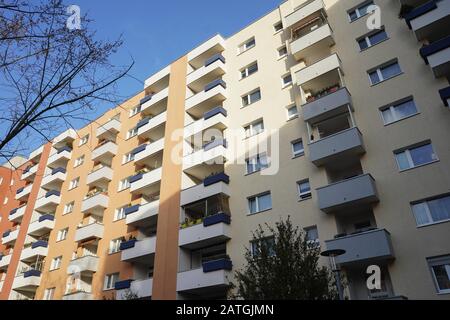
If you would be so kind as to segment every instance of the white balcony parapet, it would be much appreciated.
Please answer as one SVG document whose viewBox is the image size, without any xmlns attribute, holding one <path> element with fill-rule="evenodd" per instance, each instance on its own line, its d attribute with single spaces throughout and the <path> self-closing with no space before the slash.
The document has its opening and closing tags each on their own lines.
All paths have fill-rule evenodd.
<svg viewBox="0 0 450 320">
<path fill-rule="evenodd" d="M 12 210 L 9 215 L 9 221 L 16 222 L 20 221 L 23 217 L 25 213 L 26 209 L 26 205 L 24 205 L 20 207 Z"/>
<path fill-rule="evenodd" d="M 303 59 L 308 55 L 309 49 L 315 47 L 315 45 L 323 44 L 329 46 L 334 45 L 333 33 L 331 28 L 329 24 L 325 24 L 303 36 L 295 40 L 290 43 L 291 52 L 297 60 Z"/>
<path fill-rule="evenodd" d="M 189 61 L 195 58 L 216 47 L 218 48 L 217 51 L 222 51 L 225 49 L 225 45 L 226 41 L 221 35 L 218 34 L 204 42 L 199 46 L 190 51 L 187 56 L 188 60 Z"/>
<path fill-rule="evenodd" d="M 141 224 L 145 221 L 149 221 L 153 218 L 155 221 L 159 211 L 159 204 L 160 204 L 159 200 L 157 200 L 141 205 L 133 206 L 125 209 L 126 219 L 126 224 L 129 225 Z"/>
<path fill-rule="evenodd" d="M 11 260 L 12 254 L 7 255 L 1 256 L 0 263 L 0 269 L 4 269 L 5 268 L 10 264 Z"/>
<path fill-rule="evenodd" d="M 152 236 L 138 241 L 133 240 L 128 242 L 122 243 L 121 248 L 122 251 L 121 256 L 121 261 L 131 261 L 147 256 L 154 254 L 156 249 L 156 236 Z"/>
<path fill-rule="evenodd" d="M 35 206 L 35 210 L 48 212 L 50 211 L 54 211 L 55 207 L 59 205 L 61 200 L 60 193 L 57 191 L 52 190 L 48 192 L 44 196 L 38 199 L 37 200 Z"/>
<path fill-rule="evenodd" d="M 448 28 L 448 21 L 444 21 L 450 16 L 450 1 L 446 0 L 440 1 L 429 1 L 410 12 L 405 18 L 408 25 L 413 31 L 419 41 L 426 39 L 435 33 L 442 33 L 444 28 Z"/>
<path fill-rule="evenodd" d="M 3 233 L 2 242 L 3 245 L 9 244 L 13 242 L 18 239 L 17 238 L 20 230 L 20 228 L 16 228 L 18 229 L 11 231 L 7 231 Z"/>
<path fill-rule="evenodd" d="M 184 138 L 186 139 L 201 132 L 210 128 L 217 128 L 218 130 L 222 130 L 228 127 L 228 120 L 226 115 L 226 111 L 222 108 L 218 108 L 215 110 L 221 110 L 212 116 L 207 118 L 204 117 L 196 121 L 191 123 L 185 127 L 184 132 Z"/>
<path fill-rule="evenodd" d="M 134 159 L 135 163 L 139 163 L 144 161 L 149 157 L 163 150 L 164 148 L 165 139 L 163 138 L 149 144 L 143 146 L 139 146 L 137 149 L 139 148 L 144 149 L 136 153 Z"/>
<path fill-rule="evenodd" d="M 150 86 L 164 78 L 168 76 L 170 73 L 171 66 L 169 65 L 164 68 L 146 79 L 144 84 L 145 88 L 149 87 Z"/>
<path fill-rule="evenodd" d="M 75 239 L 76 242 L 78 242 L 93 238 L 103 238 L 104 228 L 103 224 L 95 222 L 80 227 L 76 230 Z"/>
<path fill-rule="evenodd" d="M 118 147 L 116 143 L 112 141 L 108 141 L 106 142 L 100 146 L 99 146 L 92 151 L 92 155 L 91 157 L 93 161 L 95 161 L 107 156 L 112 157 L 116 155 L 118 151 Z"/>
<path fill-rule="evenodd" d="M 285 16 L 283 26 L 284 24 L 284 28 L 289 28 L 315 13 L 320 10 L 324 10 L 325 8 L 323 0 L 313 0 L 311 1 L 306 1 L 291 13 Z"/>
<path fill-rule="evenodd" d="M 135 176 L 130 180 L 131 184 L 130 188 L 130 192 L 143 192 L 141 191 L 156 184 L 162 179 L 162 167 L 158 167 L 160 168 L 154 169 L 152 171 Z"/>
<path fill-rule="evenodd" d="M 199 80 L 208 75 L 210 76 L 215 74 L 215 78 L 219 77 L 226 73 L 226 69 L 225 64 L 222 60 L 218 59 L 218 60 L 206 66 L 203 66 L 195 70 L 187 75 L 187 85 L 189 85 Z"/>
<path fill-rule="evenodd" d="M 40 272 L 32 273 L 32 275 L 30 271 L 30 275 L 29 276 L 27 272 L 23 274 L 16 277 L 13 282 L 12 287 L 13 290 L 35 290 L 40 285 L 41 281 L 41 277 Z M 35 270 L 30 270 L 33 271 Z"/>
<path fill-rule="evenodd" d="M 167 98 L 168 98 L 169 90 L 168 86 L 167 88 L 164 89 L 152 95 L 151 98 L 141 105 L 141 112 L 144 112 L 156 104 L 162 101 Z"/>
<path fill-rule="evenodd" d="M 46 257 L 48 254 L 48 246 L 41 246 L 33 247 L 31 246 L 23 250 L 20 257 L 21 261 L 25 261 L 38 256 L 42 257 Z"/>
<path fill-rule="evenodd" d="M 296 83 L 300 86 L 314 79 L 331 71 L 340 68 L 342 71 L 341 62 L 337 54 L 335 53 L 310 65 L 298 70 L 295 68 L 291 69 L 295 72 Z"/>
<path fill-rule="evenodd" d="M 97 271 L 99 258 L 98 256 L 90 255 L 87 255 L 74 259 L 70 261 L 69 266 L 67 270 L 68 274 L 70 274 L 74 271 L 79 272 L 95 272 Z"/>
<path fill-rule="evenodd" d="M 131 282 L 129 290 L 133 293 L 137 295 L 138 298 L 148 298 L 152 296 L 153 278 L 149 278 L 147 279 L 139 280 L 135 280 Z M 127 289 L 122 289 L 124 290 L 117 290 L 116 293 L 116 299 L 119 300 L 126 300 Z"/>
<path fill-rule="evenodd" d="M 179 240 L 178 242 L 180 247 L 192 248 L 193 249 L 200 244 L 205 247 L 214 244 L 218 242 L 223 242 L 231 238 L 231 230 L 229 224 L 222 222 L 206 226 L 202 223 L 192 226 L 184 228 L 179 231 Z"/>
<path fill-rule="evenodd" d="M 113 177 L 113 169 L 107 166 L 102 166 L 102 167 L 96 170 L 89 173 L 87 177 L 86 184 L 89 185 L 93 184 L 100 181 L 111 181 Z"/>
<path fill-rule="evenodd" d="M 28 158 L 28 160 L 30 160 L 31 161 L 36 159 L 40 157 L 44 149 L 44 145 L 43 145 L 39 147 L 35 150 L 31 152 Z"/>
<path fill-rule="evenodd" d="M 221 287 L 229 285 L 229 279 L 232 273 L 228 270 L 218 270 L 211 272 L 205 273 L 202 268 L 186 271 L 178 273 L 177 278 L 177 291 L 179 292 L 217 286 Z"/>
<path fill-rule="evenodd" d="M 165 111 L 151 118 L 145 118 L 138 123 L 138 136 L 140 136 L 147 133 L 151 130 L 163 124 L 167 121 L 167 112 Z"/>
<path fill-rule="evenodd" d="M 39 165 L 38 163 L 28 168 L 28 170 L 24 171 L 22 174 L 21 179 L 23 180 L 27 180 L 32 178 L 36 173 L 38 169 Z"/>
<path fill-rule="evenodd" d="M 56 172 L 47 175 L 43 178 L 41 183 L 41 187 L 45 188 L 57 184 L 61 184 L 66 180 L 67 176 L 66 172 L 64 168 L 60 168 L 60 170 L 55 170 Z"/>
<path fill-rule="evenodd" d="M 217 85 L 217 86 L 207 91 L 202 91 L 192 96 L 187 98 L 185 104 L 185 110 L 188 111 L 192 108 L 196 106 L 209 100 L 214 100 L 214 102 L 220 102 L 226 99 L 227 95 L 226 88 L 220 85 Z"/>
<path fill-rule="evenodd" d="M 93 296 L 92 293 L 83 291 L 75 291 L 77 292 L 70 293 L 66 293 L 62 298 L 62 300 L 93 300 Z"/>
<path fill-rule="evenodd" d="M 113 118 L 104 124 L 99 126 L 97 129 L 97 138 L 101 138 L 110 135 L 114 135 L 120 132 L 121 126 L 121 122 L 117 119 Z"/>
<path fill-rule="evenodd" d="M 214 184 L 206 186 L 204 184 L 200 184 L 187 189 L 181 191 L 180 200 L 180 207 L 203 199 L 208 198 L 214 195 L 220 194 L 222 193 L 226 195 L 230 195 L 230 190 L 228 184 L 223 182 L 219 182 Z"/>
<path fill-rule="evenodd" d="M 226 146 L 222 145 L 216 145 L 210 149 L 207 147 L 187 155 L 183 159 L 183 171 L 193 167 L 203 164 L 222 164 L 226 161 L 227 157 L 227 150 Z"/>
<path fill-rule="evenodd" d="M 51 168 L 57 168 L 58 166 L 65 167 L 65 165 L 61 165 L 66 163 L 71 159 L 72 151 L 69 147 L 64 147 L 57 150 L 49 156 L 47 163 L 47 166 Z"/>
<path fill-rule="evenodd" d="M 29 196 L 31 192 L 33 184 L 32 184 L 27 185 L 27 186 L 17 190 L 18 192 L 16 194 L 15 199 L 18 200 L 22 200 Z"/>
<path fill-rule="evenodd" d="M 77 138 L 77 134 L 75 130 L 71 128 L 70 128 L 59 135 L 53 139 L 53 145 L 67 142 L 70 142 L 76 139 Z"/>
<path fill-rule="evenodd" d="M 82 203 L 81 211 L 84 213 L 88 212 L 92 210 L 97 209 L 102 210 L 107 208 L 109 203 L 109 197 L 108 195 L 101 192 L 98 193 L 85 199 L 84 199 Z"/>
</svg>

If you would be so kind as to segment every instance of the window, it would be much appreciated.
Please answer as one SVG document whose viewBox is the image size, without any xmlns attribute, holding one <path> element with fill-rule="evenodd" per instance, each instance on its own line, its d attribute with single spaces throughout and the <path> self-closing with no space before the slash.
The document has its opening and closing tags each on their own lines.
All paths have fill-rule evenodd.
<svg viewBox="0 0 450 320">
<path fill-rule="evenodd" d="M 304 180 L 297 182 L 298 190 L 300 199 L 307 199 L 311 197 L 311 190 L 310 186 L 309 179 L 305 179 L 307 180 Z"/>
<path fill-rule="evenodd" d="M 81 156 L 75 160 L 74 164 L 74 168 L 79 166 L 83 164 L 85 159 L 85 156 L 83 155 Z"/>
<path fill-rule="evenodd" d="M 54 286 L 53 288 L 49 288 L 45 289 L 44 296 L 44 300 L 53 300 L 54 295 L 55 291 L 56 288 Z"/>
<path fill-rule="evenodd" d="M 279 31 L 283 30 L 283 25 L 281 21 L 277 23 L 274 25 L 274 30 L 275 32 L 279 32 Z"/>
<path fill-rule="evenodd" d="M 441 196 L 431 199 L 423 201 L 417 202 L 411 204 L 412 210 L 415 217 L 416 222 L 417 226 L 422 226 L 450 220 L 450 195 L 444 195 L 446 196 Z"/>
<path fill-rule="evenodd" d="M 15 180 L 13 179 L 11 179 L 10 184 L 10 186 L 13 186 L 15 182 Z"/>
<path fill-rule="evenodd" d="M 413 168 L 419 166 L 434 162 L 438 160 L 437 156 L 433 149 L 431 142 L 426 142 L 413 147 L 409 147 L 401 151 L 394 152 L 397 163 L 400 171 Z"/>
<path fill-rule="evenodd" d="M 292 85 L 292 76 L 290 73 L 285 75 L 282 78 L 282 86 L 283 88 L 289 86 L 291 83 Z"/>
<path fill-rule="evenodd" d="M 304 228 L 304 230 L 306 234 L 306 240 L 308 244 L 312 247 L 316 247 L 320 246 L 319 236 L 318 234 L 318 230 L 316 226 L 312 226 L 310 227 Z"/>
<path fill-rule="evenodd" d="M 123 164 L 125 164 L 134 160 L 134 154 L 130 152 L 130 153 L 125 154 L 123 157 L 122 165 Z"/>
<path fill-rule="evenodd" d="M 386 65 L 380 66 L 375 69 L 368 71 L 368 74 L 370 79 L 370 83 L 373 85 L 380 83 L 402 73 L 402 71 L 399 64 L 397 60 L 396 60 L 392 62 L 388 62 Z"/>
<path fill-rule="evenodd" d="M 256 172 L 269 167 L 266 154 L 260 154 L 255 157 L 247 159 L 246 160 L 246 174 L 250 174 Z"/>
<path fill-rule="evenodd" d="M 3 203 L 5 206 L 7 204 L 9 200 L 8 197 L 5 197 Z"/>
<path fill-rule="evenodd" d="M 444 293 L 450 293 L 450 255 L 446 255 L 448 256 L 443 256 L 431 258 L 427 258 L 427 262 L 431 270 L 434 282 L 438 293 L 446 294 Z"/>
<path fill-rule="evenodd" d="M 63 214 L 67 214 L 72 212 L 74 207 L 74 203 L 73 201 L 71 202 L 66 204 L 64 208 Z"/>
<path fill-rule="evenodd" d="M 274 256 L 275 254 L 274 248 L 275 244 L 275 240 L 273 236 L 258 240 L 260 241 L 252 241 L 250 242 L 251 248 L 251 253 L 253 257 L 257 257 L 261 255 L 261 252 L 267 252 L 268 257 L 269 256 Z"/>
<path fill-rule="evenodd" d="M 374 4 L 373 1 L 369 1 L 368 3 L 367 1 L 357 6 L 355 9 L 348 11 L 348 14 L 350 22 L 352 22 L 367 14 L 368 12 L 368 7 Z"/>
<path fill-rule="evenodd" d="M 302 139 L 298 139 L 300 140 L 296 140 L 292 142 L 291 143 L 292 147 L 293 157 L 297 157 L 303 155 L 304 155 L 304 148 L 303 144 Z"/>
<path fill-rule="evenodd" d="M 71 190 L 79 186 L 79 182 L 80 178 L 78 177 L 70 181 L 69 188 L 69 190 Z"/>
<path fill-rule="evenodd" d="M 61 241 L 66 239 L 68 234 L 68 228 L 64 228 L 64 229 L 59 230 L 57 234 L 57 241 Z"/>
<path fill-rule="evenodd" d="M 253 62 L 253 63 L 246 67 L 242 69 L 241 68 L 240 74 L 241 72 L 241 79 L 242 79 L 246 78 L 252 74 L 257 72 L 258 70 L 258 66 L 257 62 Z"/>
<path fill-rule="evenodd" d="M 252 38 L 246 41 L 239 46 L 239 53 L 242 53 L 252 48 L 256 45 L 256 42 L 254 37 L 252 37 Z"/>
<path fill-rule="evenodd" d="M 272 203 L 271 196 L 270 192 L 266 193 L 248 198 L 249 214 L 253 214 L 267 210 L 272 209 Z"/>
<path fill-rule="evenodd" d="M 89 139 L 89 134 L 88 134 L 84 136 L 80 139 L 79 146 L 81 146 L 87 143 Z"/>
<path fill-rule="evenodd" d="M 131 117 L 141 112 L 141 107 L 140 105 L 136 107 L 135 107 L 130 110 L 129 116 Z"/>
<path fill-rule="evenodd" d="M 110 241 L 109 252 L 111 254 L 116 253 L 120 251 L 120 246 L 122 241 L 119 237 L 118 239 L 114 239 Z"/>
<path fill-rule="evenodd" d="M 104 290 L 107 290 L 114 289 L 116 281 L 117 281 L 119 277 L 119 273 L 112 273 L 114 274 L 109 274 L 105 276 L 104 286 Z"/>
<path fill-rule="evenodd" d="M 119 182 L 119 186 L 118 191 L 120 191 L 130 188 L 130 184 L 129 177 L 124 179 L 123 179 Z"/>
<path fill-rule="evenodd" d="M 126 218 L 125 211 L 125 209 L 128 207 L 126 206 L 119 208 L 115 210 L 114 219 L 114 221 L 122 220 L 122 219 Z"/>
<path fill-rule="evenodd" d="M 0 186 L 3 182 L 3 177 L 0 177 Z"/>
<path fill-rule="evenodd" d="M 242 104 L 244 107 L 256 102 L 260 100 L 261 98 L 261 93 L 259 88 L 243 96 L 242 97 Z"/>
<path fill-rule="evenodd" d="M 138 129 L 139 128 L 135 127 L 129 130 L 128 131 L 126 137 L 126 139 L 129 139 L 137 135 L 138 131 Z"/>
<path fill-rule="evenodd" d="M 285 46 L 281 46 L 283 47 L 278 48 L 278 58 L 282 58 L 286 56 L 287 56 L 288 52 L 287 51 L 287 47 Z"/>
<path fill-rule="evenodd" d="M 245 137 L 247 138 L 260 133 L 264 131 L 264 124 L 262 119 L 260 120 L 258 120 L 244 127 L 245 133 Z"/>
<path fill-rule="evenodd" d="M 63 256 L 60 256 L 53 258 L 51 262 L 50 271 L 58 269 L 61 267 L 62 257 Z"/>
<path fill-rule="evenodd" d="M 418 111 L 414 101 L 412 98 L 407 98 L 406 100 L 400 101 L 384 107 L 380 109 L 383 121 L 385 125 L 407 118 L 418 113 Z"/>
<path fill-rule="evenodd" d="M 298 112 L 297 107 L 298 106 L 294 105 L 287 108 L 287 116 L 288 120 L 290 120 L 294 118 L 298 117 Z"/>
<path fill-rule="evenodd" d="M 383 29 L 372 32 L 358 39 L 357 40 L 358 43 L 361 51 L 373 46 L 383 41 L 388 39 L 387 33 L 386 32 L 383 27 Z"/>
</svg>

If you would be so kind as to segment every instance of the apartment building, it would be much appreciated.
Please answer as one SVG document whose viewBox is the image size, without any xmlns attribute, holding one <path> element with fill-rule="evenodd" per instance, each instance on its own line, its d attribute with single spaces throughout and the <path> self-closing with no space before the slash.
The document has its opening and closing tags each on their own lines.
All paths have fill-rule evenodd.
<svg viewBox="0 0 450 320">
<path fill-rule="evenodd" d="M 0 262 L 0 299 L 90 300 L 95 299 L 224 299 L 235 269 L 243 267 L 245 247 L 251 248 L 252 232 L 261 224 L 272 224 L 289 216 L 322 249 L 344 249 L 346 253 L 336 258 L 347 280 L 346 296 L 351 299 L 450 299 L 450 152 L 449 71 L 450 0 L 363 1 L 359 0 L 289 0 L 228 38 L 216 35 L 147 79 L 143 91 L 79 130 L 67 130 L 31 154 L 22 168 L 0 184 L 2 251 Z M 368 265 L 378 265 L 382 271 L 382 290 L 368 290 L 366 283 Z M 371 30 L 368 26 L 371 4 L 378 7 L 382 24 Z M 14 178 L 13 189 L 2 188 Z M 11 240 L 12 235 L 20 223 L 20 232 Z M 6 196 L 14 202 L 2 201 Z"/>
</svg>

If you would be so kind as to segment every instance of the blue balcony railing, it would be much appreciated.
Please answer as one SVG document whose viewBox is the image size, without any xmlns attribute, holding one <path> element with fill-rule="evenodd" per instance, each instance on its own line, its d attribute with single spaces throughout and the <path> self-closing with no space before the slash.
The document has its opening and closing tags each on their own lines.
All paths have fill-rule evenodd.
<svg viewBox="0 0 450 320">
<path fill-rule="evenodd" d="M 152 99 L 152 96 L 154 95 L 151 94 L 146 96 L 140 100 L 140 105 L 141 105 Z"/>
<path fill-rule="evenodd" d="M 57 154 L 59 154 L 65 151 L 70 152 L 72 152 L 72 148 L 68 147 L 69 146 L 64 146 L 64 147 L 57 149 Z"/>
<path fill-rule="evenodd" d="M 35 242 L 34 241 L 31 245 L 31 248 L 34 249 L 38 247 L 40 247 L 47 248 L 48 246 L 48 242 L 43 240 L 39 240 Z"/>
<path fill-rule="evenodd" d="M 420 54 L 421 56 L 424 60 L 427 65 L 429 64 L 428 57 L 433 54 L 450 47 L 450 36 L 448 36 L 443 38 L 428 45 L 424 46 L 420 49 Z"/>
<path fill-rule="evenodd" d="M 17 212 L 18 208 L 14 208 L 16 209 L 12 209 L 9 214 L 9 215 L 13 215 Z"/>
<path fill-rule="evenodd" d="M 53 175 L 60 172 L 62 173 L 66 173 L 66 169 L 62 167 L 57 167 L 59 168 L 56 168 L 51 171 L 51 175 Z"/>
<path fill-rule="evenodd" d="M 135 155 L 145 150 L 147 146 L 147 144 L 143 144 L 139 146 L 134 149 L 133 150 L 131 153 L 131 154 Z"/>
<path fill-rule="evenodd" d="M 45 198 L 47 198 L 53 195 L 58 196 L 60 196 L 60 192 L 56 190 L 52 190 L 48 191 L 45 195 Z"/>
<path fill-rule="evenodd" d="M 133 183 L 142 179 L 144 174 L 145 173 L 139 173 L 129 178 L 129 182 L 132 183 Z"/>
<path fill-rule="evenodd" d="M 32 269 L 30 270 L 29 270 L 23 273 L 24 278 L 31 277 L 31 276 L 35 276 L 39 277 L 41 275 L 41 271 L 33 269 Z"/>
<path fill-rule="evenodd" d="M 132 248 L 136 245 L 134 244 L 138 241 L 135 239 L 130 240 L 121 242 L 120 246 L 120 250 L 124 250 Z"/>
<path fill-rule="evenodd" d="M 1 235 L 4 237 L 6 237 L 10 235 L 11 231 L 12 230 L 7 230 Z"/>
<path fill-rule="evenodd" d="M 231 220 L 231 216 L 225 213 L 218 213 L 213 215 L 205 217 L 203 221 L 203 224 L 205 227 L 213 225 L 220 223 L 230 224 Z"/>
<path fill-rule="evenodd" d="M 232 268 L 232 261 L 228 258 L 222 258 L 220 259 L 219 259 L 208 261 L 202 263 L 203 272 L 208 273 L 206 272 L 211 272 L 219 270 L 231 270 Z"/>
<path fill-rule="evenodd" d="M 54 221 L 54 215 L 50 214 L 43 214 L 45 215 L 41 215 L 38 220 L 38 222 L 41 222 L 46 220 L 50 221 Z"/>
<path fill-rule="evenodd" d="M 221 79 L 216 79 L 208 84 L 204 87 L 204 91 L 207 92 L 220 85 L 221 86 L 224 88 L 226 88 L 226 82 Z"/>
<path fill-rule="evenodd" d="M 432 0 L 430 1 L 417 7 L 407 14 L 405 16 L 405 20 L 407 24 L 410 29 L 412 28 L 410 22 L 416 18 L 424 14 L 437 8 L 437 3 L 441 0 Z"/>
<path fill-rule="evenodd" d="M 439 91 L 440 96 L 445 106 L 449 107 L 448 101 L 450 98 L 450 86 L 445 88 L 444 88 L 440 90 Z"/>
<path fill-rule="evenodd" d="M 131 284 L 134 280 L 132 279 L 127 279 L 129 280 L 116 281 L 115 286 L 115 290 L 119 290 L 128 289 L 130 288 Z"/>
<path fill-rule="evenodd" d="M 213 63 L 220 60 L 221 61 L 224 63 L 225 63 L 225 59 L 221 53 L 219 53 L 212 56 L 205 61 L 204 66 L 207 67 Z"/>
<path fill-rule="evenodd" d="M 227 148 L 227 143 L 226 139 L 215 139 L 215 140 L 205 143 L 203 146 L 204 151 L 207 151 L 212 149 L 218 146 L 222 146 L 226 148 Z"/>
<path fill-rule="evenodd" d="M 137 123 L 136 128 L 138 129 L 142 127 L 147 124 L 150 120 L 152 118 L 148 117 L 146 117 L 142 119 Z"/>
<path fill-rule="evenodd" d="M 16 194 L 18 194 L 22 192 L 25 188 L 26 187 L 22 187 L 18 189 L 17 188 Z"/>
<path fill-rule="evenodd" d="M 204 113 L 203 118 L 205 120 L 209 119 L 218 114 L 221 114 L 227 117 L 227 112 L 223 107 L 219 106 L 217 107 L 215 107 L 215 108 Z"/>
<path fill-rule="evenodd" d="M 223 182 L 227 184 L 229 184 L 229 176 L 222 172 L 211 176 L 206 177 L 203 181 L 203 184 L 205 187 L 219 182 Z"/>
<path fill-rule="evenodd" d="M 128 215 L 138 211 L 140 207 L 140 205 L 138 204 L 136 205 L 135 205 L 125 208 L 124 211 L 125 215 Z"/>
</svg>

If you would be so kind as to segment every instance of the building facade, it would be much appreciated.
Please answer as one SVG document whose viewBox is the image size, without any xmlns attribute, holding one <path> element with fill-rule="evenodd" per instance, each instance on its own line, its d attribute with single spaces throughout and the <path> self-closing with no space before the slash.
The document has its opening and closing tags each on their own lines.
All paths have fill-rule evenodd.
<svg viewBox="0 0 450 320">
<path fill-rule="evenodd" d="M 351 299 L 450 299 L 450 143 L 449 81 L 450 71 L 450 0 L 363 1 L 359 0 L 290 0 L 226 39 L 217 34 L 146 80 L 143 91 L 79 130 L 69 129 L 32 153 L 18 169 L 1 168 L 0 205 L 1 220 L 0 299 L 88 300 L 93 299 L 224 299 L 235 269 L 243 267 L 245 247 L 251 248 L 252 232 L 261 224 L 274 223 L 289 216 L 322 249 L 345 249 L 345 254 L 336 258 L 347 280 L 346 296 Z M 381 268 L 381 290 L 367 289 L 367 267 L 374 264 Z"/>
</svg>

